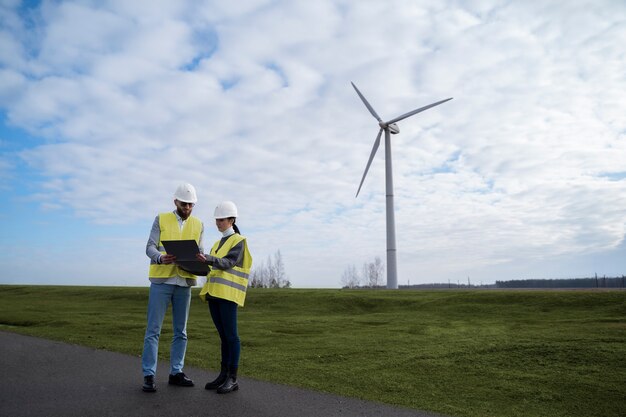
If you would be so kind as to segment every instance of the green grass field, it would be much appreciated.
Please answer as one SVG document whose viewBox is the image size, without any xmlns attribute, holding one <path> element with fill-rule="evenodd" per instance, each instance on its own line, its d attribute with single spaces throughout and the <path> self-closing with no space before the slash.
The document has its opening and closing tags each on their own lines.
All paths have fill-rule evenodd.
<svg viewBox="0 0 626 417">
<path fill-rule="evenodd" d="M 240 334 L 242 342 L 241 374 L 245 376 L 455 416 L 624 416 L 626 412 L 626 291 L 379 291 L 250 289 L 245 308 L 240 309 Z M 0 329 L 141 356 L 148 288 L 5 286 L 0 286 Z M 194 292 L 188 328 L 189 341 L 186 361 L 188 365 L 216 369 L 219 365 L 219 343 L 206 306 L 197 298 L 198 288 Z M 171 320 L 167 319 L 161 339 L 160 357 L 167 360 L 171 336 Z"/>
</svg>

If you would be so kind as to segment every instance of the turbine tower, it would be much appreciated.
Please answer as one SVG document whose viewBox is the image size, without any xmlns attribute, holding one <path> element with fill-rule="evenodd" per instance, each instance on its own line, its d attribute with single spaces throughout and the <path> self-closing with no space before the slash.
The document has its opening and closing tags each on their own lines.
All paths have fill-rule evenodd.
<svg viewBox="0 0 626 417">
<path fill-rule="evenodd" d="M 386 189 L 386 205 L 387 259 L 387 289 L 398 289 L 397 278 L 397 271 L 396 248 L 395 225 L 392 164 L 390 134 L 399 134 L 399 129 L 396 123 L 411 116 L 451 100 L 452 98 L 445 99 L 417 109 L 385 122 L 379 116 L 364 96 L 363 96 L 354 83 L 351 83 L 353 87 L 371 114 L 378 122 L 380 129 L 376 138 L 366 167 L 361 181 L 355 197 L 357 198 L 374 157 L 380 144 L 381 135 L 384 130 L 385 134 L 385 167 Z"/>
</svg>

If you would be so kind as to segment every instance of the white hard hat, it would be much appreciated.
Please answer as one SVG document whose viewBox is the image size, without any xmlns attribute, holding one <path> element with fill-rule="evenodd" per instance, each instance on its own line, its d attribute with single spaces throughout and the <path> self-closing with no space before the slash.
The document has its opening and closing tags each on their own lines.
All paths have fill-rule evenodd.
<svg viewBox="0 0 626 417">
<path fill-rule="evenodd" d="M 225 201 L 218 204 L 215 209 L 214 214 L 214 219 L 221 219 L 233 217 L 238 217 L 237 207 L 233 202 L 229 201 Z"/>
<path fill-rule="evenodd" d="M 182 202 L 191 203 L 196 203 L 197 201 L 196 191 L 193 185 L 187 183 L 183 183 L 178 186 L 174 195 L 174 198 Z"/>
</svg>

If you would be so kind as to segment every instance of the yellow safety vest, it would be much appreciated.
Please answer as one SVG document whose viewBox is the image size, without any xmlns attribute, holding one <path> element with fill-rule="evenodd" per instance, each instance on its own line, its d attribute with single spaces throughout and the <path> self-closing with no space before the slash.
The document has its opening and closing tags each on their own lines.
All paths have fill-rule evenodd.
<svg viewBox="0 0 626 417">
<path fill-rule="evenodd" d="M 166 254 L 165 250 L 162 243 L 163 240 L 183 240 L 194 239 L 200 246 L 200 238 L 202 230 L 202 222 L 197 218 L 193 216 L 189 216 L 185 222 L 181 231 L 176 215 L 172 212 L 159 214 L 160 236 L 160 240 L 158 244 L 158 249 L 162 254 Z M 190 284 L 195 285 L 196 277 L 192 274 L 183 270 L 175 264 L 158 264 L 151 261 L 149 272 L 150 279 L 165 280 L 172 277 L 178 276 L 192 281 Z"/>
<path fill-rule="evenodd" d="M 249 276 L 252 264 L 252 258 L 249 252 L 245 237 L 235 233 L 228 238 L 224 243 L 221 248 L 217 249 L 219 245 L 220 241 L 216 242 L 211 250 L 210 255 L 220 258 L 225 257 L 232 248 L 243 241 L 243 256 L 240 266 L 234 266 L 230 269 L 226 270 L 221 270 L 216 268 L 212 268 L 207 277 L 207 281 L 200 293 L 201 300 L 206 300 L 207 293 L 212 297 L 225 299 L 234 302 L 242 307 L 244 306 Z"/>
</svg>

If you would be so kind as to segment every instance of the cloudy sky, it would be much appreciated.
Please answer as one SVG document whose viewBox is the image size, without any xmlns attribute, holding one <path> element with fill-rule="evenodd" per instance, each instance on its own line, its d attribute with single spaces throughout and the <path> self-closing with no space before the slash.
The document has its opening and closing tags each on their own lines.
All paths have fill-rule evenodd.
<svg viewBox="0 0 626 417">
<path fill-rule="evenodd" d="M 401 133 L 392 137 L 394 171 L 399 283 L 456 282 L 488 283 L 504 279 L 600 276 L 626 274 L 626 3 L 619 0 L 562 1 L 404 0 L 374 1 L 325 0 L 313 1 L 24 1 L 0 1 L 0 264 L 0 283 L 148 285 L 145 244 L 156 213 L 173 209 L 173 192 L 181 181 L 195 184 L 200 198 L 193 212 L 206 223 L 205 246 L 219 238 L 211 216 L 218 201 L 233 200 L 240 210 L 239 224 L 258 266 L 279 249 L 294 287 L 338 287 L 346 267 L 385 257 L 384 150 L 381 146 L 358 198 L 355 194 L 379 127 L 349 84 L 353 81 L 385 120 L 450 96 L 454 100 L 400 122 Z"/>
</svg>

